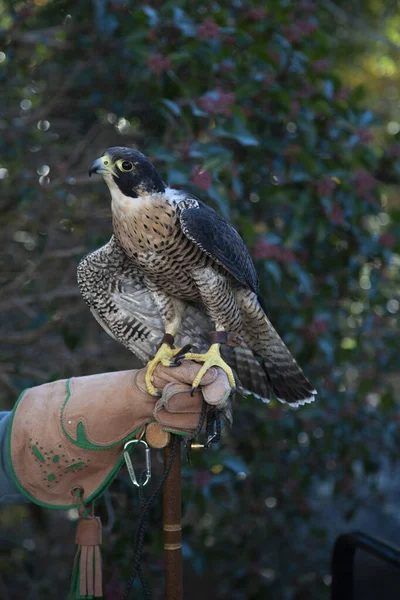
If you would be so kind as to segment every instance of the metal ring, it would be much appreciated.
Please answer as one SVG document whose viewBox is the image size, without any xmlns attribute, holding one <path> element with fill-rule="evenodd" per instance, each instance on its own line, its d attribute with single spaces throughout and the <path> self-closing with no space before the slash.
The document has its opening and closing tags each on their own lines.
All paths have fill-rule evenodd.
<svg viewBox="0 0 400 600">
<path fill-rule="evenodd" d="M 147 443 L 144 439 L 135 439 L 127 442 L 124 446 L 124 458 L 128 471 L 130 478 L 132 482 L 136 487 L 145 486 L 149 481 L 151 477 L 151 466 L 150 449 Z M 145 445 L 146 474 L 146 478 L 143 484 L 141 484 L 138 482 L 128 449 L 131 444 L 135 445 L 139 443 Z"/>
</svg>

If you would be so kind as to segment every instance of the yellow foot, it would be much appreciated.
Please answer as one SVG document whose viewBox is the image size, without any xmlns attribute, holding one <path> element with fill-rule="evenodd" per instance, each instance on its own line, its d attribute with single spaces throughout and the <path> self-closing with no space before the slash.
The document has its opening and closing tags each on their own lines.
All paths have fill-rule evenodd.
<svg viewBox="0 0 400 600">
<path fill-rule="evenodd" d="M 211 345 L 207 352 L 205 354 L 187 353 L 185 355 L 185 359 L 191 360 L 204 363 L 194 380 L 192 384 L 192 394 L 200 384 L 202 377 L 204 376 L 208 369 L 214 366 L 219 367 L 227 374 L 230 386 L 235 391 L 236 386 L 233 372 L 229 365 L 223 360 L 220 354 L 220 344 L 216 343 Z"/>
<path fill-rule="evenodd" d="M 145 376 L 145 380 L 147 391 L 152 395 L 156 396 L 160 396 L 159 391 L 154 387 L 153 382 L 153 375 L 156 368 L 160 362 L 163 366 L 171 366 L 171 360 L 178 356 L 181 352 L 181 349 L 176 349 L 172 348 L 168 343 L 163 343 L 158 350 L 154 358 L 147 364 L 147 368 Z"/>
</svg>

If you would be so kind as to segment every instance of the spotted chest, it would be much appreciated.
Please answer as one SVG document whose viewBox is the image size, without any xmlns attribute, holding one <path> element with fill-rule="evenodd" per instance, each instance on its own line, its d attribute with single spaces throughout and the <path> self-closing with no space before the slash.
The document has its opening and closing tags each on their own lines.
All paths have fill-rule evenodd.
<svg viewBox="0 0 400 600">
<path fill-rule="evenodd" d="M 161 287 L 167 293 L 178 296 L 184 299 L 196 300 L 199 296 L 197 287 L 191 276 L 192 268 L 207 264 L 211 261 L 196 245 L 183 234 L 176 207 L 153 198 L 143 201 L 139 206 L 127 207 L 113 206 L 113 222 L 114 232 L 119 242 L 126 253 L 140 268 L 148 280 Z"/>
</svg>

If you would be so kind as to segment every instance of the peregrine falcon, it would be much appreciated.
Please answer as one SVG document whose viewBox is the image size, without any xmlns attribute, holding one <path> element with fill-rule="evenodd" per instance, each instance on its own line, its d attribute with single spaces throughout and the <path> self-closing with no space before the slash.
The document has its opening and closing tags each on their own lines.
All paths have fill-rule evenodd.
<svg viewBox="0 0 400 600">
<path fill-rule="evenodd" d="M 168 187 L 162 180 L 151 162 L 137 150 L 121 147 L 111 147 L 90 166 L 89 173 L 102 174 L 111 194 L 114 235 L 108 244 L 82 259 L 78 267 L 78 283 L 83 296 L 97 320 L 110 335 L 125 345 L 143 361 L 149 360 L 145 382 L 150 393 L 158 394 L 151 379 L 157 364 L 172 365 L 183 358 L 203 362 L 202 368 L 193 382 L 193 388 L 198 387 L 204 374 L 211 366 L 220 366 L 226 373 L 233 389 L 235 385 L 234 369 L 242 389 L 268 400 L 272 392 L 278 400 L 296 406 L 314 401 L 316 392 L 267 318 L 259 292 L 258 278 L 249 253 L 239 234 L 221 215 L 189 193 Z M 196 352 L 188 352 L 186 348 L 174 347 L 175 342 L 178 346 L 193 343 L 200 349 Z M 207 332 L 211 343 L 207 349 Z"/>
</svg>

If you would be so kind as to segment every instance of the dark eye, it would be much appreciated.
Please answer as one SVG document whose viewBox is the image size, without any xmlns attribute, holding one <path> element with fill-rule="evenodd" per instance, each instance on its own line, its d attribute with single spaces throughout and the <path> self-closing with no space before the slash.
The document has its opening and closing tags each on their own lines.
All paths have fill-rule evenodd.
<svg viewBox="0 0 400 600">
<path fill-rule="evenodd" d="M 122 171 L 131 171 L 133 168 L 133 164 L 129 161 L 124 161 L 121 163 L 121 167 Z"/>
</svg>

